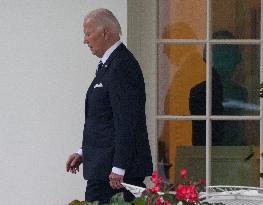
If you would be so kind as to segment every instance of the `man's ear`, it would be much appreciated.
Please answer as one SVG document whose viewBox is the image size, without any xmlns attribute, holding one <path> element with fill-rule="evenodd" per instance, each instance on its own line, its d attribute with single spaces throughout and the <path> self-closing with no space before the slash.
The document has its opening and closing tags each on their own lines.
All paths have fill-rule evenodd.
<svg viewBox="0 0 263 205">
<path fill-rule="evenodd" d="M 108 40 L 111 34 L 111 32 L 110 28 L 106 27 L 103 29 L 103 35 L 105 40 Z"/>
</svg>

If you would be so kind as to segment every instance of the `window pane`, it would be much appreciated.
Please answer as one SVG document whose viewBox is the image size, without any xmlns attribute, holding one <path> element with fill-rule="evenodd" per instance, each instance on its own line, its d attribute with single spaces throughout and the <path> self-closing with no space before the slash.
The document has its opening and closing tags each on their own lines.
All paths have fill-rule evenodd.
<svg viewBox="0 0 263 205">
<path fill-rule="evenodd" d="M 203 60 L 203 53 L 204 45 L 186 44 L 171 44 L 173 45 L 165 44 L 160 44 L 158 47 L 158 114 L 163 115 L 163 114 L 170 115 L 190 115 L 189 104 L 190 92 L 192 88 L 206 80 L 205 79 L 205 75 L 206 71 L 205 63 Z"/>
<path fill-rule="evenodd" d="M 214 83 L 213 88 L 214 89 L 212 93 L 214 99 L 213 104 L 213 114 L 220 115 L 259 115 L 259 103 L 258 88 L 260 79 L 260 50 L 259 46 L 255 45 L 244 45 L 222 44 L 213 45 L 212 50 L 212 54 L 213 58 L 212 62 L 213 66 L 213 79 L 212 83 Z"/>
<path fill-rule="evenodd" d="M 175 39 L 204 39 L 206 35 L 205 33 L 206 29 L 206 1 L 204 0 L 159 0 L 159 38 L 168 39 L 174 38 Z"/>
<path fill-rule="evenodd" d="M 235 34 L 236 37 L 242 39 L 260 39 L 260 0 L 212 0 L 212 32 L 221 31 L 229 31 Z M 216 35 L 214 38 L 218 38 Z"/>
<path fill-rule="evenodd" d="M 192 146 L 192 121 L 181 121 L 169 120 L 165 121 L 161 120 L 158 123 L 158 172 L 173 184 L 179 180 L 179 173 L 181 168 L 184 167 L 188 170 L 189 176 L 193 176 L 197 178 L 205 179 L 205 146 Z"/>
<path fill-rule="evenodd" d="M 259 138 L 259 121 L 213 121 L 212 123 L 221 124 L 221 130 L 223 127 L 223 131 L 221 134 L 220 143 L 216 144 L 221 146 L 212 146 L 211 167 L 212 172 L 211 177 L 211 184 L 216 185 L 223 184 L 228 185 L 251 186 L 259 186 L 259 146 L 260 141 Z"/>
</svg>

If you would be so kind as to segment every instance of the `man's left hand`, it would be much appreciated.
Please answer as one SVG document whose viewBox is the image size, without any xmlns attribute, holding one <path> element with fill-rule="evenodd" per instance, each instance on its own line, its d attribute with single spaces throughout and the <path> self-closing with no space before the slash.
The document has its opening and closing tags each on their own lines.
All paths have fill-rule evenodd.
<svg viewBox="0 0 263 205">
<path fill-rule="evenodd" d="M 121 175 L 116 174 L 112 172 L 111 173 L 109 176 L 109 180 L 110 186 L 114 189 L 118 189 L 123 188 L 122 184 L 121 184 L 123 181 L 123 176 Z"/>
</svg>

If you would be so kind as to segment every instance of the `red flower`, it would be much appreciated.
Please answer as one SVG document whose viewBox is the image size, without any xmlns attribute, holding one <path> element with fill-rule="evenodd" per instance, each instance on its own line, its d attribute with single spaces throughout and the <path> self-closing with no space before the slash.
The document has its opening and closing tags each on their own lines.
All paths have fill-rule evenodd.
<svg viewBox="0 0 263 205">
<path fill-rule="evenodd" d="M 148 190 L 155 193 L 159 191 L 160 189 L 160 187 L 158 186 L 153 186 L 155 187 L 148 188 Z"/>
<path fill-rule="evenodd" d="M 166 190 L 166 184 L 164 184 L 163 177 L 159 177 L 157 171 L 154 171 L 150 179 L 153 184 L 153 187 L 149 188 L 147 188 L 145 193 L 142 197 L 143 200 L 146 200 L 146 202 L 151 202 L 151 204 L 156 205 L 171 205 L 174 201 L 175 199 L 179 201 L 181 201 L 181 203 L 194 204 L 199 203 L 199 201 L 198 192 L 201 191 L 205 183 L 205 181 L 201 179 L 197 180 L 199 181 L 194 181 L 193 178 L 188 178 L 187 175 L 187 171 L 184 167 L 180 171 L 180 176 L 183 180 L 184 182 L 183 183 L 178 185 L 174 192 L 176 192 L 174 196 L 172 196 L 176 198 L 171 198 L 170 192 Z M 163 198 L 163 194 L 167 194 L 169 195 L 164 195 L 165 197 Z M 164 188 L 164 193 L 161 192 L 163 192 L 162 188 Z"/>
<path fill-rule="evenodd" d="M 161 175 L 158 179 L 159 183 L 162 183 L 163 181 L 163 177 Z"/>
<path fill-rule="evenodd" d="M 165 200 L 164 203 L 164 205 L 171 205 L 171 203 L 169 201 Z"/>
<path fill-rule="evenodd" d="M 153 171 L 152 175 L 150 179 L 153 183 L 157 183 L 156 182 L 158 175 L 157 171 Z"/>
<path fill-rule="evenodd" d="M 159 195 L 155 201 L 155 205 L 161 205 L 162 204 L 161 197 Z"/>
<path fill-rule="evenodd" d="M 183 200 L 185 197 L 186 191 L 187 193 L 187 189 L 186 185 L 179 184 L 176 190 L 176 199 L 181 200 Z"/>
<path fill-rule="evenodd" d="M 153 171 L 152 175 L 150 179 L 151 179 L 152 183 L 154 183 L 154 187 L 150 188 L 148 188 L 148 190 L 155 193 L 159 191 L 160 189 L 160 187 L 163 182 L 163 177 L 158 177 L 158 175 L 157 171 Z"/>
<path fill-rule="evenodd" d="M 195 185 L 185 185 L 179 184 L 176 190 L 176 199 L 179 200 L 183 200 L 191 202 L 195 202 L 198 201 L 198 194 L 196 190 Z"/>
<path fill-rule="evenodd" d="M 182 168 L 180 172 L 180 177 L 183 179 L 185 179 L 187 172 L 188 171 L 184 168 Z"/>
</svg>

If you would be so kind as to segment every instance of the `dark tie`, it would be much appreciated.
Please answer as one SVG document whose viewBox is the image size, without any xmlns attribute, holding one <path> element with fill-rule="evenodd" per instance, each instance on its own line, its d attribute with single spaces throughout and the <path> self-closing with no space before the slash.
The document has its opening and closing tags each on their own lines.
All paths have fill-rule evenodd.
<svg viewBox="0 0 263 205">
<path fill-rule="evenodd" d="M 100 60 L 96 71 L 96 75 L 99 73 L 103 66 L 102 60 L 101 62 Z"/>
</svg>

